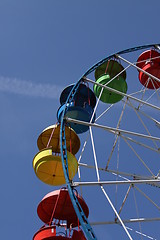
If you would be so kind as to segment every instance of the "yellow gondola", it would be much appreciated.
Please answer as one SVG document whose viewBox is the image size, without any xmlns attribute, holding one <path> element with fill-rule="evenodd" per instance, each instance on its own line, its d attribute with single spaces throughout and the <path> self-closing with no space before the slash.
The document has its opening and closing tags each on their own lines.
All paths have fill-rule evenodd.
<svg viewBox="0 0 160 240">
<path fill-rule="evenodd" d="M 52 148 L 47 148 L 49 149 L 44 149 L 40 151 L 40 152 L 36 154 L 33 160 L 33 166 L 36 176 L 43 182 L 47 184 L 56 186 L 57 185 L 61 185 L 65 184 L 65 179 L 62 166 L 61 157 L 61 156 L 53 154 Z M 68 165 L 69 177 L 70 179 L 74 179 L 73 178 L 77 172 L 78 166 L 77 160 L 75 156 L 71 153 L 68 150 L 67 152 Z"/>
</svg>

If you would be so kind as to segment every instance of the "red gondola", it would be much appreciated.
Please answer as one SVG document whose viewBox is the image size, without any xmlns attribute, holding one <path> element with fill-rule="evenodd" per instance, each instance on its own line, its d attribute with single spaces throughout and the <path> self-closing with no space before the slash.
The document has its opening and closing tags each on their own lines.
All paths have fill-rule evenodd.
<svg viewBox="0 0 160 240">
<path fill-rule="evenodd" d="M 160 79 L 160 53 L 155 50 L 151 49 L 144 52 L 140 55 L 137 61 L 137 67 L 141 68 L 144 71 L 145 71 L 159 79 Z M 158 89 L 160 86 L 160 81 L 155 81 L 157 80 L 153 79 L 144 73 L 145 72 L 140 71 L 139 72 L 139 79 L 142 85 L 143 85 L 147 88 L 152 89 Z"/>
<path fill-rule="evenodd" d="M 33 240 L 86 240 L 86 239 L 82 231 L 83 230 L 76 230 L 74 229 L 72 234 L 69 234 L 69 237 L 67 234 L 59 232 L 60 233 L 56 233 L 56 226 L 45 226 L 43 227 L 37 231 L 33 237 Z"/>
<path fill-rule="evenodd" d="M 45 196 L 39 204 L 37 208 L 37 212 L 39 217 L 43 222 L 47 224 L 51 223 L 54 219 L 56 219 L 60 221 L 66 221 L 67 223 L 67 228 L 69 228 L 72 224 L 72 227 L 77 227 L 78 223 L 77 216 L 74 209 L 67 189 L 61 189 L 49 193 Z M 81 196 L 76 192 L 75 194 L 86 216 L 87 218 L 89 214 L 89 210 L 87 205 Z"/>
</svg>

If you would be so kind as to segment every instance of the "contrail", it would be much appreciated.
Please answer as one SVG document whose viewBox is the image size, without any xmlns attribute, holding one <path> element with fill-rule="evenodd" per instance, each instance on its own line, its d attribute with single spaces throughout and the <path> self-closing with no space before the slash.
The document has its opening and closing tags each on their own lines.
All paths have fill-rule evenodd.
<svg viewBox="0 0 160 240">
<path fill-rule="evenodd" d="M 11 93 L 18 94 L 35 97 L 40 97 L 54 99 L 60 98 L 59 97 L 61 93 L 64 88 L 64 86 L 60 86 L 55 84 L 35 83 L 31 81 L 28 81 L 15 78 L 6 77 L 0 76 L 0 92 L 6 92 Z M 151 103 L 157 106 L 159 105 L 159 101 L 160 97 L 159 95 L 160 93 L 160 89 L 157 89 L 157 93 L 154 94 L 151 99 Z M 119 105 L 120 104 L 116 104 L 117 108 Z"/>
<path fill-rule="evenodd" d="M 57 84 L 48 84 L 34 83 L 30 81 L 21 80 L 16 78 L 11 78 L 0 76 L 0 92 L 6 92 L 11 93 L 24 95 L 28 96 L 39 97 L 56 99 L 59 98 L 60 94 L 62 91 L 64 87 L 56 85 Z"/>
</svg>

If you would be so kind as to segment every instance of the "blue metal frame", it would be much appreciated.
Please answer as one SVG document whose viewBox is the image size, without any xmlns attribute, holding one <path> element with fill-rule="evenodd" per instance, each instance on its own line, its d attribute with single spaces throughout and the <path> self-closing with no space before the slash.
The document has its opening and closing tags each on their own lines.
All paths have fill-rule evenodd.
<svg viewBox="0 0 160 240">
<path fill-rule="evenodd" d="M 87 239 L 90 240 L 97 239 L 83 211 L 74 193 L 73 188 L 72 186 L 71 188 L 71 180 L 69 179 L 68 168 L 67 151 L 65 135 L 65 119 L 64 117 L 67 110 L 67 103 L 70 103 L 73 99 L 76 92 L 81 82 L 85 80 L 85 77 L 95 70 L 96 68 L 108 60 L 114 57 L 117 55 L 123 54 L 136 51 L 153 47 L 160 46 L 160 43 L 156 44 L 154 44 L 144 45 L 127 49 L 113 54 L 103 59 L 94 65 L 88 70 L 86 72 L 73 87 L 66 101 L 64 110 L 62 114 L 61 120 L 60 135 L 60 143 L 61 155 L 63 170 L 69 194 L 74 208 L 80 223 Z"/>
</svg>

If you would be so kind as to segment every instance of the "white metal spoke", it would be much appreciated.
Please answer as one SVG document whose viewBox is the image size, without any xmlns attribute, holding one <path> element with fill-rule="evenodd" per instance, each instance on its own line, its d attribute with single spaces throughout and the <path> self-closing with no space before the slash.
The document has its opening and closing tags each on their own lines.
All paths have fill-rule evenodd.
<svg viewBox="0 0 160 240">
<path fill-rule="evenodd" d="M 102 88 L 99 96 L 94 109 L 91 117 L 90 122 L 91 123 L 93 119 L 98 106 L 101 96 L 103 92 L 103 89 L 105 88 Z"/>
<path fill-rule="evenodd" d="M 116 169 L 118 172 L 119 168 L 119 151 L 120 143 L 120 139 L 118 139 L 118 146 L 117 159 L 117 165 Z M 118 189 L 118 185 L 116 185 L 115 188 L 116 188 L 115 193 L 115 207 L 117 205 L 117 201 Z M 118 174 L 116 177 L 116 182 L 118 179 Z"/>
<path fill-rule="evenodd" d="M 141 63 L 146 63 L 146 59 L 140 61 L 136 62 L 138 61 L 134 62 L 134 64 Z M 154 57 L 148 58 L 151 60 L 155 60 L 160 58 L 159 56 Z"/>
<path fill-rule="evenodd" d="M 160 183 L 160 178 L 158 179 L 153 179 L 141 180 L 137 180 L 121 181 L 102 181 L 94 182 L 96 181 L 88 182 L 72 182 L 71 186 L 72 185 L 74 187 L 82 185 L 83 186 L 90 186 L 105 185 L 114 185 L 118 184 L 120 185 L 125 184 L 123 185 L 128 184 L 147 184 Z"/>
<path fill-rule="evenodd" d="M 145 222 L 143 223 L 148 222 L 156 222 L 158 221 L 159 223 L 160 219 L 160 218 L 141 218 L 137 219 L 132 219 L 124 220 L 123 218 L 123 221 L 122 219 L 123 223 L 128 223 L 130 224 L 132 223 L 143 222 L 141 223 Z M 95 226 L 108 225 L 119 224 L 119 221 L 107 221 L 103 222 L 93 222 L 89 223 L 93 226 Z M 151 240 L 156 240 L 156 239 L 152 237 L 147 234 L 141 233 L 140 232 L 133 229 L 127 226 L 126 225 L 126 229 L 133 231 L 138 234 L 141 234 L 145 237 Z"/>
<path fill-rule="evenodd" d="M 86 78 L 83 80 L 99 86 L 103 88 L 105 88 L 112 92 L 116 93 L 120 95 L 136 101 L 150 107 L 154 109 L 160 110 L 160 107 L 157 106 L 149 103 L 145 101 L 143 101 L 139 99 L 128 94 L 126 94 L 113 88 L 111 88 L 102 84 L 96 82 L 90 79 Z"/>
<path fill-rule="evenodd" d="M 127 140 L 132 142 L 145 148 L 158 153 L 160 154 L 160 149 L 159 148 L 155 149 L 157 148 L 153 148 L 141 142 L 139 142 L 129 137 L 125 136 L 121 134 L 121 138 L 122 137 Z"/>
<path fill-rule="evenodd" d="M 147 199 L 159 210 L 160 210 L 160 206 L 159 206 L 148 196 L 141 190 L 136 186 L 134 186 L 136 189 L 138 191 Z"/>
<path fill-rule="evenodd" d="M 142 95 L 141 99 L 142 101 L 146 92 L 147 87 L 146 89 L 145 87 Z M 140 108 L 142 105 L 140 102 L 139 105 L 137 108 L 137 109 L 141 109 Z M 148 79 L 147 84 L 148 86 L 149 81 Z"/>
<path fill-rule="evenodd" d="M 89 137 L 89 133 L 88 133 L 85 141 L 83 145 L 83 147 L 81 151 L 81 153 L 78 160 L 78 164 L 80 162 L 84 151 Z M 95 122 L 105 114 L 113 105 L 113 104 L 103 112 L 100 116 L 95 119 Z M 93 115 L 92 114 L 92 116 L 93 116 Z M 90 120 L 90 122 L 91 122 L 91 121 Z"/>
<path fill-rule="evenodd" d="M 104 189 L 102 185 L 101 184 L 101 188 L 104 194 L 112 208 L 119 221 L 123 228 L 130 240 L 132 240 L 132 238 L 127 229 L 126 228 L 126 227 L 123 222 L 115 208 L 110 199 L 108 195 Z"/>
<path fill-rule="evenodd" d="M 159 100 L 160 100 L 160 93 L 159 89 L 156 89 L 155 91 Z"/>
<path fill-rule="evenodd" d="M 159 95 L 158 94 L 158 89 L 156 89 L 155 85 L 152 79 L 151 80 L 152 84 L 154 88 L 155 92 L 157 95 L 158 99 L 160 99 Z"/>
<path fill-rule="evenodd" d="M 124 198 L 121 206 L 118 213 L 119 213 L 119 216 L 120 214 L 127 199 L 130 191 L 132 187 L 132 185 L 130 185 Z"/>
<path fill-rule="evenodd" d="M 142 176 L 134 174 L 135 175 L 129 174 L 127 175 L 127 173 L 123 173 L 120 175 L 118 173 L 118 175 L 119 177 L 125 180 L 129 180 L 128 181 L 130 180 L 125 178 L 126 177 L 121 176 L 122 175 L 126 176 L 130 176 L 129 175 L 133 177 L 134 180 L 141 180 L 154 179 L 158 179 L 159 180 L 160 179 L 157 175 L 156 177 L 150 176 Z M 150 185 L 155 187 L 160 188 L 160 183 L 156 182 L 151 182 L 153 183 L 149 183 Z"/>
<path fill-rule="evenodd" d="M 145 90 L 145 92 L 149 89 L 147 89 L 143 87 L 142 88 L 142 89 L 138 91 L 130 93 L 129 95 L 131 96 L 136 95 L 142 93 L 143 94 Z M 123 102 L 123 99 L 122 100 Z"/>
<path fill-rule="evenodd" d="M 78 120 L 66 117 L 66 120 L 69 122 L 71 122 L 83 125 L 95 127 L 100 128 L 106 130 L 115 134 L 121 134 L 119 133 L 127 134 L 135 136 L 144 138 L 153 140 L 157 140 L 160 141 L 160 138 L 158 137 L 153 136 L 149 136 L 144 134 L 139 133 L 125 130 L 121 129 L 117 129 L 113 127 L 110 127 L 94 123 L 91 123 Z"/>
<path fill-rule="evenodd" d="M 151 135 L 148 129 L 142 120 L 137 111 L 134 107 L 130 101 L 129 100 L 130 104 L 130 105 L 133 109 L 139 119 L 147 133 L 148 133 L 149 136 L 151 136 Z M 153 139 L 153 142 L 156 147 L 157 149 L 158 147 L 155 141 Z"/>
<path fill-rule="evenodd" d="M 147 118 L 151 120 L 156 124 L 160 122 L 159 121 L 155 119 L 143 111 L 139 109 L 138 109 L 133 106 L 133 108 L 143 115 Z M 128 101 L 127 104 L 129 106 L 130 106 Z M 122 99 L 122 101 L 123 101 L 123 100 Z"/>
<path fill-rule="evenodd" d="M 143 179 L 148 179 L 148 177 L 144 177 L 140 178 L 139 176 L 134 174 L 134 175 L 129 173 L 121 172 L 115 170 L 105 169 L 107 168 L 98 167 L 98 170 L 101 171 L 107 172 L 117 176 L 124 179 L 125 180 L 129 181 L 129 179 L 125 179 L 127 178 L 120 176 L 123 175 L 129 177 L 133 177 L 137 176 L 137 179 L 141 179 L 145 178 Z M 95 166 L 92 166 L 85 163 L 80 163 L 78 164 L 82 167 L 93 169 L 95 169 Z"/>
<path fill-rule="evenodd" d="M 114 104 L 112 104 L 104 111 L 96 118 L 95 122 L 102 117 L 105 113 L 109 111 L 109 109 L 113 107 Z"/>
<path fill-rule="evenodd" d="M 155 92 L 154 92 L 144 101 L 147 102 L 151 99 L 152 99 L 155 94 L 157 93 L 158 98 L 159 98 L 158 91 L 158 89 L 156 89 Z M 141 107 L 145 104 L 140 104 L 139 110 L 141 108 L 143 108 Z"/>
<path fill-rule="evenodd" d="M 137 153 L 134 149 L 128 142 L 125 138 L 123 138 L 123 135 L 122 137 L 124 140 L 131 149 L 133 151 L 137 157 L 148 171 L 149 171 L 152 176 L 154 176 L 154 174 L 153 173 L 143 160 Z"/>
<path fill-rule="evenodd" d="M 100 179 L 98 167 L 96 154 L 95 149 L 93 138 L 92 130 L 91 127 L 89 128 L 90 132 L 91 139 L 93 151 L 95 164 L 97 177 L 98 181 L 100 181 Z"/>
<path fill-rule="evenodd" d="M 95 106 L 94 110 L 91 117 L 90 122 L 91 123 L 93 119 L 98 106 L 100 99 L 101 96 L 103 91 L 103 88 L 102 88 L 98 99 Z M 80 162 L 82 157 L 82 155 L 84 151 L 89 137 L 89 132 L 85 142 L 84 143 L 81 153 L 80 158 L 79 156 L 78 162 Z"/>
<path fill-rule="evenodd" d="M 144 222 L 156 222 L 158 221 L 159 223 L 160 219 L 160 218 L 156 217 L 158 218 L 142 218 L 136 219 L 138 218 L 134 219 L 123 219 L 122 221 L 125 223 L 129 223 Z M 98 221 L 100 222 L 91 222 L 89 223 L 93 226 L 105 225 L 116 224 L 120 223 L 117 221 L 102 221 L 104 222 L 100 221 L 102 222 Z"/>
<path fill-rule="evenodd" d="M 132 188 L 133 190 L 133 192 L 135 204 L 137 216 L 138 219 L 139 217 L 139 212 L 136 198 L 135 191 L 134 192 L 134 187 Z M 143 240 L 142 231 L 141 224 L 139 221 L 139 227 L 141 235 L 140 233 L 141 236 L 141 239 Z"/>
<path fill-rule="evenodd" d="M 155 177 L 151 176 L 145 176 L 134 174 L 122 172 L 113 170 L 107 170 L 107 172 L 109 172 L 113 174 L 114 175 L 116 175 L 120 178 L 127 181 L 131 181 L 127 178 L 125 177 L 132 177 L 132 179 L 137 180 L 141 180 L 154 179 L 158 179 L 158 180 L 160 179 L 159 176 L 160 173 L 158 173 Z M 157 183 L 153 182 L 155 183 L 151 182 L 153 183 L 148 183 L 152 186 L 156 186 L 154 187 L 160 188 L 160 183 L 156 182 Z"/>
<path fill-rule="evenodd" d="M 107 162 L 106 169 L 108 169 L 109 163 L 110 161 L 115 148 L 119 137 L 119 135 L 116 135 L 116 138 L 113 145 L 110 155 Z"/>
<path fill-rule="evenodd" d="M 128 230 L 133 231 L 137 234 L 141 235 L 142 236 L 151 240 L 158 240 L 154 238 L 141 232 L 140 232 L 129 227 L 126 227 Z"/>
<path fill-rule="evenodd" d="M 110 161 L 115 148 L 118 140 L 119 135 L 116 135 L 116 136 L 112 149 L 110 154 L 106 165 L 106 170 L 108 168 L 109 164 Z M 126 100 L 122 110 L 120 117 L 118 121 L 116 129 L 120 129 L 119 128 L 124 112 L 127 102 L 127 98 Z"/>
<path fill-rule="evenodd" d="M 100 171 L 104 171 L 112 174 L 118 176 L 118 177 L 123 179 L 124 180 L 129 181 L 129 179 L 125 177 L 131 177 L 132 179 L 139 180 L 148 180 L 146 179 L 150 180 L 157 179 L 159 180 L 160 179 L 159 177 L 160 173 L 158 173 L 155 177 L 151 176 L 145 176 L 129 173 L 118 171 L 109 169 L 101 168 L 103 167 L 98 167 L 99 172 Z M 95 169 L 95 166 L 92 166 L 85 163 L 80 163 L 78 164 L 82 167 L 93 169 Z M 155 186 L 159 188 L 160 188 L 160 182 L 153 182 L 151 183 L 152 182 L 148 183 L 153 186 Z"/>
<path fill-rule="evenodd" d="M 80 163 L 82 156 L 84 151 L 89 137 L 89 133 L 88 133 L 85 141 L 83 145 L 83 149 L 82 147 L 81 153 L 78 160 L 78 163 Z"/>
<path fill-rule="evenodd" d="M 122 60 L 128 64 L 129 64 L 140 71 L 144 73 L 148 76 L 159 82 L 160 82 L 160 79 L 159 79 L 151 74 L 145 71 L 134 64 L 129 61 L 125 59 L 121 56 L 120 55 L 116 55 L 117 57 L 118 58 Z"/>
<path fill-rule="evenodd" d="M 78 176 L 80 183 L 81 181 L 81 176 L 80 167 L 78 165 Z M 80 186 L 80 187 L 81 197 L 82 195 L 82 186 Z"/>
</svg>

